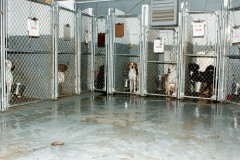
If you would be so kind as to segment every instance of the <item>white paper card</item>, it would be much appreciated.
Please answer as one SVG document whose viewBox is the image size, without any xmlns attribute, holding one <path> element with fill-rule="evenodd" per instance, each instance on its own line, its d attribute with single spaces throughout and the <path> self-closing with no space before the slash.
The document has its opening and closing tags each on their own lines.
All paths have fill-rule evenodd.
<svg viewBox="0 0 240 160">
<path fill-rule="evenodd" d="M 36 38 L 40 36 L 40 35 L 39 20 L 35 18 L 36 19 L 28 18 L 27 30 L 28 30 L 29 37 L 35 37 Z"/>
<path fill-rule="evenodd" d="M 164 39 L 163 38 L 159 38 L 161 39 L 154 40 L 154 53 L 163 53 L 164 51 Z"/>
<path fill-rule="evenodd" d="M 240 28 L 234 28 L 232 31 L 232 41 L 233 45 L 235 43 L 240 43 Z"/>
<path fill-rule="evenodd" d="M 64 41 L 71 41 L 71 28 L 69 24 L 65 25 L 64 26 Z"/>
<path fill-rule="evenodd" d="M 204 37 L 205 31 L 205 22 L 192 22 L 193 30 L 193 37 Z"/>
</svg>

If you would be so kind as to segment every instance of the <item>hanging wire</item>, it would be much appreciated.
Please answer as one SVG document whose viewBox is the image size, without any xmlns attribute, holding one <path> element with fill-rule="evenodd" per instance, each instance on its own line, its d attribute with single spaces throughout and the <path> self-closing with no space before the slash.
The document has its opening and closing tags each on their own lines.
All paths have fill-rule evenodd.
<svg viewBox="0 0 240 160">
<path fill-rule="evenodd" d="M 140 2 L 139 2 L 134 6 L 127 12 L 125 13 L 128 14 L 140 4 L 144 1 L 146 0 L 140 0 Z"/>
</svg>

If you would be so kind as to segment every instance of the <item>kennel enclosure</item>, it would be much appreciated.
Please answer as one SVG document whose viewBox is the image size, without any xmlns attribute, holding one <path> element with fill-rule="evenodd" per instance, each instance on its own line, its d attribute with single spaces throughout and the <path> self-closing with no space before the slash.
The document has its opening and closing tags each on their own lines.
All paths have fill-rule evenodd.
<svg viewBox="0 0 240 160">
<path fill-rule="evenodd" d="M 143 96 L 169 96 L 178 98 L 205 99 L 234 103 L 239 104 L 239 85 L 239 38 L 239 7 L 233 8 L 229 6 L 220 11 L 190 11 L 185 2 L 181 7 L 178 26 L 151 26 L 145 22 L 149 19 L 148 10 L 143 6 L 140 14 L 131 15 L 115 8 L 109 8 L 107 15 L 99 16 L 95 14 L 93 9 L 89 8 L 85 10 L 72 10 L 64 8 L 57 3 L 51 5 L 42 3 L 25 0 L 16 1 L 12 0 L 2 0 L 1 5 L 1 19 L 1 103 L 1 110 L 21 104 L 50 99 L 56 99 L 66 96 L 78 95 L 83 92 L 94 91 L 100 91 L 109 94 L 137 94 Z M 131 93 L 127 66 L 130 61 L 138 64 L 138 77 L 136 83 L 137 88 L 136 92 Z M 8 59 L 14 64 L 11 70 L 13 79 L 9 98 L 6 87 L 7 69 L 5 65 Z M 64 82 L 60 84 L 58 78 L 59 74 L 58 69 L 59 64 L 67 65 Z M 161 51 L 155 51 L 157 45 L 160 46 Z M 32 24 L 35 30 L 29 30 Z M 174 86 L 169 90 L 169 85 Z"/>
</svg>

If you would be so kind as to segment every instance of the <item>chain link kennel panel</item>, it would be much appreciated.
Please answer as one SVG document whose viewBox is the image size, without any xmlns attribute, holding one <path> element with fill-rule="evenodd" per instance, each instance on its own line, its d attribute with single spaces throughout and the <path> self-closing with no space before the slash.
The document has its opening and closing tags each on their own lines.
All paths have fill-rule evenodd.
<svg viewBox="0 0 240 160">
<path fill-rule="evenodd" d="M 147 66 L 147 74 L 146 72 L 147 78 L 147 85 L 146 83 L 147 90 L 147 94 L 157 95 L 161 95 L 176 96 L 177 82 L 177 38 L 178 38 L 177 34 L 178 34 L 174 28 L 173 29 L 155 28 L 149 28 L 148 31 L 147 35 L 148 39 L 147 46 L 147 62 L 146 60 Z"/>
<path fill-rule="evenodd" d="M 93 54 L 92 47 L 92 21 L 92 17 L 88 15 L 82 14 L 81 19 L 81 91 L 83 92 L 90 91 L 92 88 L 93 73 L 92 72 Z"/>
<path fill-rule="evenodd" d="M 106 91 L 106 78 L 107 52 L 107 43 L 106 45 L 107 39 L 107 35 L 108 35 L 106 27 L 107 25 L 107 21 L 106 17 L 97 17 L 95 24 L 96 25 L 95 40 L 95 46 L 94 69 L 94 86 L 95 90 Z"/>
<path fill-rule="evenodd" d="M 58 50 L 58 90 L 59 96 L 65 96 L 74 95 L 75 93 L 75 77 L 76 79 L 75 70 L 76 70 L 75 65 L 75 58 L 77 53 L 75 51 L 75 36 L 76 28 L 75 23 L 76 17 L 76 13 L 73 11 L 68 10 L 60 7 L 59 10 L 59 19 Z"/>
<path fill-rule="evenodd" d="M 140 78 L 140 71 L 139 67 L 141 67 L 140 60 L 140 36 L 141 30 L 140 32 L 141 21 L 139 17 L 137 16 L 121 16 L 119 15 L 114 17 L 114 30 L 115 28 L 114 35 L 114 72 L 114 86 L 115 92 L 122 93 L 124 93 L 139 94 Z"/>
<path fill-rule="evenodd" d="M 217 75 L 216 69 L 218 61 L 218 45 L 219 41 L 218 40 L 219 36 L 218 34 L 219 29 L 218 14 L 215 12 L 187 12 L 185 19 L 185 37 L 183 59 L 184 68 L 182 80 L 183 84 L 182 83 L 184 89 L 183 93 L 185 97 L 194 98 L 212 99 L 215 100 L 216 96 L 217 85 L 216 80 Z"/>
<path fill-rule="evenodd" d="M 52 53 L 51 15 L 52 15 L 50 6 L 25 0 L 8 0 L 7 26 L 7 61 L 10 61 L 12 64 L 11 68 L 8 68 L 8 76 L 11 75 L 12 79 L 6 78 L 6 82 L 11 82 L 8 93 L 8 102 L 10 105 L 14 105 L 22 103 L 30 102 L 38 100 L 42 100 L 51 98 L 51 75 Z"/>
<path fill-rule="evenodd" d="M 226 81 L 225 83 L 226 101 L 240 104 L 240 55 L 240 41 L 239 37 L 240 33 L 240 18 L 239 20 L 240 13 L 240 9 L 238 8 L 236 9 L 231 9 L 228 11 L 229 17 L 228 24 L 229 22 L 230 35 L 230 39 L 227 43 L 228 48 L 227 46 L 226 62 L 225 67 L 226 65 L 225 71 Z"/>
</svg>

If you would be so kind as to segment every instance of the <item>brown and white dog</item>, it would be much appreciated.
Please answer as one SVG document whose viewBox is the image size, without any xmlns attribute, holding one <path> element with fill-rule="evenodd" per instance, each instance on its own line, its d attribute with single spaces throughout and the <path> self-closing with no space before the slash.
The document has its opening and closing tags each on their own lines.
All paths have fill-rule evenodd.
<svg viewBox="0 0 240 160">
<path fill-rule="evenodd" d="M 62 84 L 64 83 L 65 79 L 65 72 L 68 68 L 67 65 L 63 64 L 58 64 L 58 80 L 59 90 L 60 94 L 62 91 Z"/>
<path fill-rule="evenodd" d="M 8 101 L 8 104 L 11 99 L 11 89 L 13 81 L 13 76 L 11 71 L 14 69 L 12 62 L 10 60 L 6 60 L 6 79 L 7 93 L 7 99 L 8 97 L 7 103 Z"/>
<path fill-rule="evenodd" d="M 139 80 L 138 75 L 138 64 L 135 62 L 129 62 L 127 66 L 128 68 L 128 75 L 129 81 L 130 93 L 135 93 L 137 92 L 139 87 L 138 80 Z"/>
</svg>

